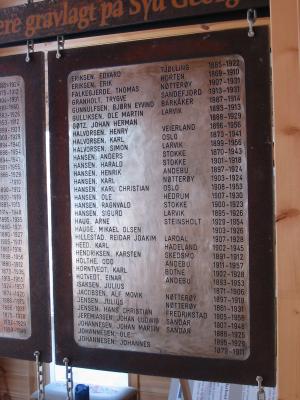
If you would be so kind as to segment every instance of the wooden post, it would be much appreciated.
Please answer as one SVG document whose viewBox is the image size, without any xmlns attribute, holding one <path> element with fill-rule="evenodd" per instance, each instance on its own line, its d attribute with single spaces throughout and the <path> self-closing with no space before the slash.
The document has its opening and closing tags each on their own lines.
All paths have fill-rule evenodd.
<svg viewBox="0 0 300 400">
<path fill-rule="evenodd" d="M 188 380 L 182 379 L 180 379 L 180 384 L 182 389 L 184 400 L 192 400 L 192 397 L 190 388 Z"/>
<path fill-rule="evenodd" d="M 271 0 L 271 26 L 273 69 L 273 84 L 274 106 L 276 187 L 277 248 L 277 275 L 278 313 L 278 400 L 294 400 L 300 398 L 300 260 L 300 122 L 300 71 L 299 67 L 298 18 L 297 0 L 291 0 L 284 2 L 276 0 Z"/>
</svg>

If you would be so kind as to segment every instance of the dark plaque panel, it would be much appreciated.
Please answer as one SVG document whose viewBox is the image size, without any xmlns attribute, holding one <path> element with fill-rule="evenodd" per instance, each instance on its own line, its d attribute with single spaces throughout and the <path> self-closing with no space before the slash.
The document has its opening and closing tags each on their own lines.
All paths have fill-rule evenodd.
<svg viewBox="0 0 300 400">
<path fill-rule="evenodd" d="M 246 30 L 241 30 L 66 51 L 60 62 L 52 52 L 49 58 L 50 113 L 55 301 L 57 357 L 59 363 L 67 355 L 73 365 L 178 377 L 255 384 L 256 375 L 263 375 L 265 384 L 274 385 L 274 316 L 272 154 L 270 119 L 268 30 L 259 27 L 255 38 L 249 39 Z"/>
<path fill-rule="evenodd" d="M 44 58 L 42 53 L 36 53 L 30 63 L 26 63 L 24 55 L 0 58 L 0 178 L 0 274 L 1 278 L 0 299 L 0 356 L 34 360 L 33 351 L 40 350 L 42 361 L 51 361 L 50 338 L 50 325 L 47 226 L 47 206 L 45 154 Z"/>
</svg>

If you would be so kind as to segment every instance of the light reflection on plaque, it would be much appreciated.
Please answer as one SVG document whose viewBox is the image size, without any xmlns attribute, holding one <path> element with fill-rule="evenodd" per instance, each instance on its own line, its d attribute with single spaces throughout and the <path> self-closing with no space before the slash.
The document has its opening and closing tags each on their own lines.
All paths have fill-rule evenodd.
<svg viewBox="0 0 300 400">
<path fill-rule="evenodd" d="M 31 324 L 29 274 L 28 229 L 27 202 L 25 123 L 25 86 L 23 78 L 19 76 L 0 77 L 0 261 L 0 337 L 6 338 L 25 339 L 31 337 Z"/>
<path fill-rule="evenodd" d="M 71 72 L 68 79 L 69 102 L 69 135 L 74 325 L 74 336 L 77 343 L 82 347 L 128 350 L 153 353 L 246 360 L 250 353 L 249 300 L 248 212 L 244 61 L 240 56 L 233 55 L 218 57 L 155 63 Z"/>
</svg>

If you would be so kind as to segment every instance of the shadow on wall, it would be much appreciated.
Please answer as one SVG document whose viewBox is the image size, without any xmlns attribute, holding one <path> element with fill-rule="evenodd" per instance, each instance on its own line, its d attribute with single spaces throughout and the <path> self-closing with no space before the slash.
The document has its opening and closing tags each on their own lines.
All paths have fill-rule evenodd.
<svg viewBox="0 0 300 400">
<path fill-rule="evenodd" d="M 3 367 L 0 367 L 0 385 L 1 391 L 0 396 L 0 400 L 12 400 L 12 398 L 9 392 L 8 384 L 7 380 L 6 371 Z"/>
</svg>

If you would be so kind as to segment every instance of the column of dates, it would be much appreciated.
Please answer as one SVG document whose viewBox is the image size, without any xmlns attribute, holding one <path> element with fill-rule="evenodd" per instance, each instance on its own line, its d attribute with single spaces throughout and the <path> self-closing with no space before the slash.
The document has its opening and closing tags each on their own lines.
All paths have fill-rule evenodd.
<svg viewBox="0 0 300 400">
<path fill-rule="evenodd" d="M 247 358 L 249 354 L 248 266 L 248 210 L 246 145 L 244 69 L 243 60 L 237 56 L 231 56 L 213 60 L 209 62 L 208 83 L 211 153 L 211 187 L 213 251 L 212 256 L 212 267 L 214 294 L 214 327 L 215 353 L 230 358 Z"/>
<path fill-rule="evenodd" d="M 21 77 L 0 78 L 0 262 L 0 337 L 25 338 L 30 337 L 30 307 L 29 302 L 28 267 L 27 198 L 26 169 L 25 138 L 25 119 L 24 82 Z"/>
</svg>

